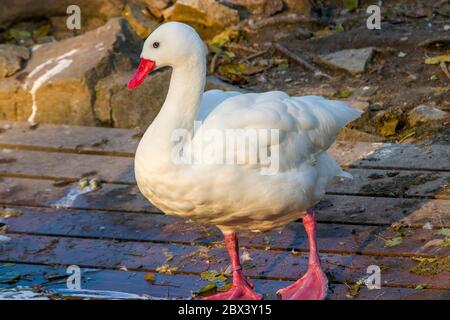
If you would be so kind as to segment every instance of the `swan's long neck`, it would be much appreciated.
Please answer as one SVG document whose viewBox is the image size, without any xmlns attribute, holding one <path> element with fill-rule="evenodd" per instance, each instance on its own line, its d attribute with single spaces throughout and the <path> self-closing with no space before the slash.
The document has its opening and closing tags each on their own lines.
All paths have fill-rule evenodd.
<svg viewBox="0 0 450 320">
<path fill-rule="evenodd" d="M 185 61 L 179 66 L 173 67 L 172 75 L 168 92 L 166 99 L 159 113 L 147 131 L 143 139 L 145 139 L 147 144 L 153 145 L 153 151 L 157 151 L 160 155 L 165 157 L 169 156 L 173 149 L 174 145 L 178 141 L 173 141 L 173 134 L 175 130 L 184 130 L 192 132 L 197 113 L 199 108 L 204 90 L 206 73 L 206 61 L 203 47 L 197 55 L 193 55 L 189 61 Z"/>
</svg>

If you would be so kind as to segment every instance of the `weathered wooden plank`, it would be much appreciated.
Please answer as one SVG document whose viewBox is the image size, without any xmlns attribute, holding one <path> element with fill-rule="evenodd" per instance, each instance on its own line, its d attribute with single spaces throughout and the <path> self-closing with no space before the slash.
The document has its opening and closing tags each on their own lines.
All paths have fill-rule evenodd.
<svg viewBox="0 0 450 320">
<path fill-rule="evenodd" d="M 407 144 L 371 143 L 357 142 L 346 142 L 336 141 L 328 151 L 342 166 L 357 168 L 392 169 L 410 169 L 415 170 L 446 171 L 450 171 L 450 147 L 443 145 L 433 145 L 423 146 Z"/>
<path fill-rule="evenodd" d="M 126 185 L 104 184 L 101 189 L 86 193 L 72 194 L 77 188 L 77 183 L 58 183 L 48 180 L 43 180 L 8 178 L 0 178 L 0 204 L 31 206 L 45 206 L 137 212 L 145 212 L 156 213 L 161 212 L 141 195 L 137 187 L 133 185 Z M 375 197 L 347 196 L 328 195 L 316 207 L 316 213 L 319 221 L 324 222 L 359 224 L 375 224 L 384 225 L 402 221 L 406 224 L 419 227 L 429 223 L 434 227 L 450 227 L 450 200 L 406 199 Z"/>
<path fill-rule="evenodd" d="M 140 138 L 135 130 L 92 127 L 88 127 L 42 124 L 36 130 L 31 130 L 27 123 L 0 121 L 0 147 L 21 149 L 81 153 L 107 154 L 133 157 L 136 148 Z M 450 170 L 450 147 L 442 145 L 435 145 L 424 147 L 406 144 L 392 144 L 337 141 L 328 151 L 342 166 L 394 169 L 439 170 Z"/>
<path fill-rule="evenodd" d="M 82 267 L 111 268 L 126 267 L 130 270 L 138 270 L 154 272 L 169 268 L 173 273 L 197 273 L 213 269 L 224 270 L 228 267 L 228 258 L 225 248 L 185 245 L 85 239 L 79 238 L 62 238 L 43 236 L 8 234 L 11 240 L 3 244 L 0 253 L 0 261 L 11 262 L 21 262 L 37 264 L 61 264 L 66 265 L 75 264 Z M 332 281 L 339 283 L 353 283 L 367 276 L 367 266 L 376 265 L 381 269 L 381 281 L 384 286 L 399 287 L 414 287 L 421 285 L 437 289 L 450 289 L 450 272 L 445 270 L 437 274 L 421 275 L 410 271 L 417 266 L 418 262 L 408 257 L 389 257 L 354 255 L 321 254 L 323 266 Z M 295 254 L 285 251 L 245 249 L 247 258 L 244 262 L 245 273 L 254 277 L 270 279 L 295 280 L 307 269 L 307 253 Z"/>
<path fill-rule="evenodd" d="M 89 290 L 110 291 L 131 293 L 141 295 L 146 295 L 152 298 L 175 299 L 184 299 L 191 298 L 191 291 L 195 291 L 205 286 L 209 282 L 196 275 L 172 275 L 155 273 L 154 281 L 148 281 L 144 279 L 146 272 L 132 272 L 103 269 L 87 269 L 81 268 L 81 288 Z M 10 284 L 0 282 L 0 288 L 6 289 L 20 286 L 25 287 L 39 286 L 51 289 L 64 289 L 67 275 L 65 266 L 52 266 L 20 264 L 0 264 L 0 275 L 10 275 L 11 279 L 18 277 Z M 425 289 L 419 290 L 408 288 L 399 288 L 383 287 L 378 290 L 369 290 L 363 285 L 360 292 L 354 299 L 377 299 L 381 300 L 388 299 L 450 299 L 450 290 Z M 288 285 L 292 282 L 282 281 L 254 279 L 253 282 L 257 291 L 263 294 L 265 299 L 276 299 L 275 291 Z M 348 299 L 346 295 L 349 288 L 341 284 L 331 283 L 327 299 L 334 300 Z"/>
<path fill-rule="evenodd" d="M 7 178 L 0 178 L 0 201 L 4 204 L 11 204 L 37 206 L 47 206 L 77 208 L 90 209 L 100 209 L 143 212 L 161 212 L 149 203 L 140 193 L 137 186 L 131 185 L 103 184 L 100 189 L 90 192 L 85 193 L 78 191 L 78 183 L 71 183 L 46 180 Z"/>
<path fill-rule="evenodd" d="M 422 197 L 450 199 L 450 191 L 449 186 L 450 176 L 450 172 L 432 172 L 410 171 L 392 170 L 394 171 L 363 169 L 348 169 L 347 171 L 353 175 L 353 179 L 346 179 L 328 189 L 330 193 L 369 195 L 392 197 Z"/>
<path fill-rule="evenodd" d="M 384 224 L 401 223 L 410 226 L 420 227 L 427 224 L 436 227 L 448 227 L 450 224 L 450 200 L 412 199 L 376 197 L 342 196 L 338 196 L 326 195 L 315 207 L 318 219 L 323 222 L 350 223 Z"/>
<path fill-rule="evenodd" d="M 78 180 L 84 177 L 96 177 L 108 182 L 116 182 L 130 184 L 135 183 L 134 174 L 134 164 L 132 158 L 94 155 L 61 153 L 34 151 L 29 151 L 4 149 L 0 154 L 0 174 L 30 177 L 47 178 L 66 180 Z"/>
<path fill-rule="evenodd" d="M 45 235 L 99 238 L 146 241 L 197 244 L 207 245 L 215 243 L 221 243 L 223 237 L 219 230 L 214 227 L 195 224 L 184 219 L 170 216 L 150 214 L 97 211 L 50 209 L 43 208 L 13 208 L 21 212 L 21 216 L 5 219 L 9 232 L 16 233 L 29 233 Z M 318 224 L 318 246 L 322 251 L 332 253 L 342 253 L 401 256 L 445 256 L 450 254 L 450 248 L 435 243 L 439 240 L 443 241 L 445 236 L 439 234 L 437 230 L 415 229 L 396 231 L 386 226 L 381 227 L 337 224 Z M 308 251 L 309 247 L 306 235 L 300 222 L 296 222 L 286 226 L 283 230 L 257 234 L 249 232 L 240 232 L 240 243 L 247 247 L 272 249 L 297 250 Z M 386 245 L 387 241 L 401 236 L 401 243 L 393 246 Z"/>
<path fill-rule="evenodd" d="M 76 180 L 87 176 L 100 178 L 108 182 L 131 184 L 135 183 L 134 174 L 134 163 L 132 158 L 105 156 L 42 152 L 36 151 L 10 150 L 0 152 L 0 175 L 6 175 L 41 178 L 49 178 L 65 180 Z M 392 171 L 365 169 L 349 169 L 348 171 L 354 176 L 354 180 L 347 179 L 330 188 L 330 192 L 348 194 L 372 195 L 397 197 L 412 196 L 443 198 L 450 198 L 450 192 L 448 185 L 450 178 L 450 172 L 403 171 L 399 170 Z"/>
<path fill-rule="evenodd" d="M 43 150 L 64 152 L 100 153 L 128 156 L 133 156 L 138 144 L 140 137 L 135 130 L 125 129 L 93 127 L 41 124 L 35 129 L 30 129 L 28 123 L 24 122 L 14 122 L 0 121 L 0 146 L 7 148 L 18 148 L 36 150 Z"/>
</svg>

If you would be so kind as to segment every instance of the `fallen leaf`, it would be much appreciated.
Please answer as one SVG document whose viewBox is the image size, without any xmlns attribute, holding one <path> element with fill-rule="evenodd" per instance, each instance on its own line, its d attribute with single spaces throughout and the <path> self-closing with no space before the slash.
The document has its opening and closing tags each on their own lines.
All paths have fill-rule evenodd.
<svg viewBox="0 0 450 320">
<path fill-rule="evenodd" d="M 401 237 L 396 237 L 391 239 L 385 240 L 385 246 L 388 247 L 393 247 L 398 245 L 402 243 L 403 242 L 403 238 Z"/>
<path fill-rule="evenodd" d="M 208 48 L 211 52 L 216 53 L 217 53 L 221 52 L 224 45 L 238 38 L 240 34 L 238 30 L 225 30 L 217 35 L 212 39 L 208 42 Z"/>
<path fill-rule="evenodd" d="M 450 237 L 450 228 L 444 228 L 440 229 L 437 233 L 437 234 L 445 236 Z"/>
<path fill-rule="evenodd" d="M 450 256 L 443 256 L 445 257 L 429 258 L 415 257 L 412 259 L 418 262 L 418 264 L 410 270 L 411 272 L 422 275 L 434 275 L 438 274 L 442 272 L 450 272 Z"/>
<path fill-rule="evenodd" d="M 272 64 L 276 65 L 276 69 L 279 70 L 284 70 L 288 68 L 289 67 L 289 63 L 287 59 L 278 59 Z"/>
<path fill-rule="evenodd" d="M 351 93 L 351 90 L 349 88 L 345 88 L 341 91 L 337 91 L 332 94 L 332 98 L 339 99 L 344 99 L 349 97 Z"/>
<path fill-rule="evenodd" d="M 29 38 L 31 37 L 31 33 L 29 31 L 12 28 L 12 29 L 9 30 L 9 35 L 16 40 L 24 39 Z"/>
<path fill-rule="evenodd" d="M 397 126 L 399 122 L 399 120 L 397 119 L 389 119 L 391 120 L 384 121 L 382 128 L 380 130 L 380 134 L 383 136 L 390 136 L 395 135 Z"/>
<path fill-rule="evenodd" d="M 163 265 L 157 268 L 156 270 L 158 273 L 169 274 L 174 274 L 172 273 L 178 270 L 178 267 L 171 267 L 171 266 L 167 264 L 163 264 Z"/>
<path fill-rule="evenodd" d="M 351 12 L 357 9 L 359 5 L 359 0 L 343 0 L 343 5 L 344 9 L 345 9 L 349 12 Z"/>
<path fill-rule="evenodd" d="M 8 208 L 3 208 L 5 209 L 0 209 L 0 217 L 3 218 L 11 218 L 18 217 L 22 215 L 22 211 L 20 210 Z"/>
<path fill-rule="evenodd" d="M 47 36 L 50 30 L 50 25 L 48 24 L 46 24 L 39 27 L 39 28 L 33 31 L 33 36 L 36 38 Z"/>
<path fill-rule="evenodd" d="M 209 270 L 211 271 L 206 271 L 201 273 L 200 275 L 202 279 L 212 282 L 222 282 L 227 280 L 227 279 L 224 275 L 219 272 L 215 270 Z"/>
<path fill-rule="evenodd" d="M 421 290 L 425 288 L 423 285 L 418 285 L 414 288 L 417 290 Z"/>
<path fill-rule="evenodd" d="M 213 290 L 217 288 L 216 284 L 214 283 L 210 283 L 208 284 L 196 291 L 192 291 L 192 293 L 190 293 L 194 296 L 198 296 L 197 295 L 205 293 Z"/>
<path fill-rule="evenodd" d="M 229 283 L 227 284 L 226 284 L 218 288 L 217 289 L 218 292 L 224 292 L 228 291 L 233 287 L 233 283 Z"/>
<path fill-rule="evenodd" d="M 173 260 L 174 256 L 173 254 L 166 249 L 163 249 L 163 252 L 166 257 L 166 262 L 169 262 Z"/>
<path fill-rule="evenodd" d="M 356 298 L 359 294 L 361 289 L 362 283 L 361 279 L 354 284 L 355 285 L 348 286 L 348 291 L 346 295 L 347 297 L 351 299 Z"/>
<path fill-rule="evenodd" d="M 144 277 L 144 280 L 151 282 L 153 282 L 155 279 L 155 274 L 151 273 L 147 273 Z"/>
</svg>

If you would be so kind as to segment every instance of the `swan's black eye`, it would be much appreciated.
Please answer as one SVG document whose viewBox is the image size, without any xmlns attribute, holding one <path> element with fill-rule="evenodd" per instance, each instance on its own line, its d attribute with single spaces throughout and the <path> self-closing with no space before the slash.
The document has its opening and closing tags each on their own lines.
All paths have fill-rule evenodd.
<svg viewBox="0 0 450 320">
<path fill-rule="evenodd" d="M 154 42 L 153 45 L 154 48 L 158 48 L 160 44 L 159 42 Z"/>
</svg>

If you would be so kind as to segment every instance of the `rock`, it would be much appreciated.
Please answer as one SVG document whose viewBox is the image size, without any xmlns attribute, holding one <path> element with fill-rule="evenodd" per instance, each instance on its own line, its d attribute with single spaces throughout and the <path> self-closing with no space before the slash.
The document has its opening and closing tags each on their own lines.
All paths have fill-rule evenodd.
<svg viewBox="0 0 450 320">
<path fill-rule="evenodd" d="M 137 2 L 138 3 L 130 3 L 126 5 L 124 10 L 123 15 L 135 32 L 142 38 L 147 38 L 149 34 L 159 26 L 159 23 L 153 19 L 148 10 L 145 4 Z"/>
<path fill-rule="evenodd" d="M 406 118 L 407 123 L 410 127 L 414 127 L 418 125 L 430 122 L 430 121 L 441 120 L 447 119 L 450 114 L 437 108 L 422 104 L 409 111 Z"/>
<path fill-rule="evenodd" d="M 58 16 L 66 16 L 67 7 L 71 5 L 78 5 L 81 9 L 82 17 L 82 21 L 92 17 L 97 17 L 107 21 L 110 17 L 119 17 L 124 6 L 125 0 L 42 0 L 38 1 L 32 0 L 1 0 L 0 21 L 0 27 L 5 27 L 17 21 L 21 21 L 34 18 Z"/>
<path fill-rule="evenodd" d="M 204 39 L 209 39 L 230 25 L 238 23 L 239 19 L 238 12 L 223 5 L 213 0 L 178 0 L 173 6 L 163 11 L 164 19 L 168 21 L 177 21 L 186 23 L 194 27 Z"/>
<path fill-rule="evenodd" d="M 306 40 L 312 37 L 313 35 L 313 33 L 308 29 L 307 28 L 299 27 L 294 31 L 294 35 L 296 39 L 301 40 Z"/>
<path fill-rule="evenodd" d="M 105 24 L 104 20 L 97 17 L 86 17 L 82 19 L 81 26 L 81 30 L 72 30 L 68 29 L 66 24 L 67 22 L 67 16 L 66 15 L 62 16 L 54 16 L 50 17 L 50 21 L 52 33 L 55 38 L 60 41 L 69 38 L 79 35 L 86 32 L 94 30 L 100 27 Z"/>
<path fill-rule="evenodd" d="M 0 79 L 4 78 L 9 77 L 14 74 L 21 69 L 23 62 L 29 59 L 30 55 L 29 49 L 25 47 L 21 46 L 5 44 L 0 44 Z"/>
<path fill-rule="evenodd" d="M 132 91 L 127 89 L 127 84 L 133 75 L 133 71 L 122 73 L 112 75 L 100 81 L 95 88 L 96 94 L 96 100 L 94 109 L 97 117 L 102 124 L 110 125 L 115 127 L 126 128 L 140 127 L 140 129 L 144 129 L 151 123 L 158 113 L 166 97 L 170 80 L 171 70 L 165 69 L 150 74 L 141 86 Z"/>
<path fill-rule="evenodd" d="M 34 48 L 32 55 L 25 69 L 21 71 L 12 77 L 0 82 L 0 119 L 20 121 L 55 123 L 78 125 L 96 125 L 93 104 L 95 97 L 95 85 L 100 79 L 105 77 L 117 70 L 133 70 L 138 62 L 138 55 L 142 42 L 131 29 L 126 21 L 120 18 L 113 18 L 105 25 L 98 29 L 60 42 L 44 44 Z"/>
<path fill-rule="evenodd" d="M 353 100 L 348 100 L 346 101 L 351 107 L 360 111 L 364 113 L 368 111 L 369 107 L 369 102 L 352 99 Z"/>
<path fill-rule="evenodd" d="M 138 127 L 143 130 L 150 124 L 159 112 L 165 100 L 167 94 L 170 81 L 171 69 L 163 69 L 150 74 L 141 86 L 132 91 L 127 89 L 127 84 L 133 75 L 133 71 L 113 74 L 99 81 L 95 88 L 96 98 L 94 109 L 96 117 L 102 125 L 124 128 L 131 128 Z M 227 91 L 243 91 L 238 87 L 228 84 L 213 76 L 208 76 L 206 83 L 205 90 L 217 89 Z"/>
<path fill-rule="evenodd" d="M 366 86 L 362 88 L 362 96 L 367 97 L 371 97 L 376 94 L 379 88 L 378 86 Z"/>
<path fill-rule="evenodd" d="M 271 16 L 283 10 L 284 5 L 282 0 L 228 0 L 229 3 L 247 8 L 252 14 L 258 15 Z"/>
<path fill-rule="evenodd" d="M 28 118 L 31 113 L 32 100 L 30 94 L 24 90 L 21 82 L 13 77 L 0 81 L 0 120 L 24 121 Z"/>
<path fill-rule="evenodd" d="M 346 71 L 354 75 L 359 74 L 365 72 L 367 64 L 369 63 L 373 56 L 375 52 L 375 48 L 371 47 L 359 49 L 347 49 L 324 55 L 320 55 L 319 58 L 323 63 L 329 66 L 337 69 Z"/>
<path fill-rule="evenodd" d="M 337 140 L 344 141 L 352 141 L 371 142 L 382 142 L 386 139 L 385 138 L 371 134 L 361 131 L 344 127 L 344 128 L 340 129 L 337 139 Z"/>
<path fill-rule="evenodd" d="M 302 14 L 306 16 L 310 16 L 312 6 L 311 5 L 311 0 L 284 0 L 285 3 L 288 9 L 288 11 L 299 14 Z"/>
<path fill-rule="evenodd" d="M 154 17 L 158 18 L 159 19 L 163 17 L 162 11 L 167 8 L 170 4 L 170 1 L 168 0 L 144 0 L 145 3 L 148 9 Z"/>
</svg>

